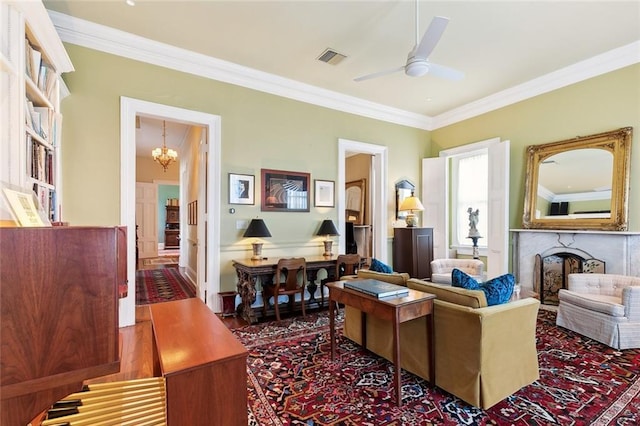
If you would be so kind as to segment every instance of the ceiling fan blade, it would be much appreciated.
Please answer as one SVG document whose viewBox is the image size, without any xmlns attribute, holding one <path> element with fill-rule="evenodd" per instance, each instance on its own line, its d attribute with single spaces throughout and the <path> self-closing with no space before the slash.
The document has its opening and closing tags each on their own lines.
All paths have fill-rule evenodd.
<svg viewBox="0 0 640 426">
<path fill-rule="evenodd" d="M 429 62 L 428 65 L 429 69 L 427 74 L 441 78 L 451 80 L 460 80 L 464 78 L 465 74 L 461 71 L 441 65 Z"/>
<path fill-rule="evenodd" d="M 401 66 L 395 68 L 382 71 L 355 78 L 354 81 L 358 82 L 361 81 L 371 79 L 390 74 L 396 72 L 404 70 L 405 66 Z"/>
<path fill-rule="evenodd" d="M 432 20 L 428 28 L 419 44 L 416 48 L 413 56 L 424 58 L 427 59 L 439 41 L 449 22 L 449 18 L 439 16 L 435 16 Z"/>
</svg>

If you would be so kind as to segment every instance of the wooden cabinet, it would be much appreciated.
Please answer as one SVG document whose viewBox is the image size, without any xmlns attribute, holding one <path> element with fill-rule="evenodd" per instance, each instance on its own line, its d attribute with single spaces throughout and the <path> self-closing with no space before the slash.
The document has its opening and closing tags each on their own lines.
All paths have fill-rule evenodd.
<svg viewBox="0 0 640 426">
<path fill-rule="evenodd" d="M 2 316 L 0 324 L 0 340 L 2 351 L 0 362 L 0 383 L 1 412 L 0 425 L 24 425 L 55 401 L 73 392 L 81 391 L 83 380 L 119 372 L 118 289 L 126 282 L 126 227 L 60 227 L 43 228 L 0 228 L 0 301 Z"/>
<path fill-rule="evenodd" d="M 1 1 L 0 6 L 0 34 L 3 42 L 0 46 L 0 66 L 3 106 L 0 110 L 0 181 L 18 191 L 27 193 L 33 191 L 49 221 L 60 221 L 61 193 L 60 189 L 61 163 L 59 155 L 61 143 L 61 125 L 60 102 L 62 81 L 60 77 L 62 73 L 73 71 L 73 67 L 42 2 L 9 2 Z M 0 197 L 0 222 L 12 223 L 13 218 L 4 197 Z"/>
<path fill-rule="evenodd" d="M 180 244 L 180 229 L 179 206 L 166 206 L 165 240 L 165 248 L 179 248 Z"/>
<path fill-rule="evenodd" d="M 407 272 L 412 278 L 431 279 L 431 268 L 430 264 L 433 259 L 433 228 L 394 228 L 393 253 L 393 269 L 397 272 Z"/>
</svg>

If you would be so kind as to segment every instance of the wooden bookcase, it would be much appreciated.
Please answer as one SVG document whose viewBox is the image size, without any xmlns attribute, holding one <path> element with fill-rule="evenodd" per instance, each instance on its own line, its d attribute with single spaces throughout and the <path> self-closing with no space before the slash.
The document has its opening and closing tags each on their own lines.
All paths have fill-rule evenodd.
<svg viewBox="0 0 640 426">
<path fill-rule="evenodd" d="M 0 5 L 0 30 L 3 42 L 0 46 L 0 66 L 3 103 L 6 95 L 7 104 L 0 111 L 0 181 L 2 185 L 26 193 L 32 190 L 50 221 L 60 221 L 61 189 L 61 166 L 60 157 L 62 117 L 60 113 L 61 93 L 66 92 L 60 75 L 74 70 L 71 62 L 42 3 L 38 2 L 12 2 L 1 0 Z M 0 223 L 12 223 L 12 216 L 4 198 L 0 195 Z"/>
</svg>

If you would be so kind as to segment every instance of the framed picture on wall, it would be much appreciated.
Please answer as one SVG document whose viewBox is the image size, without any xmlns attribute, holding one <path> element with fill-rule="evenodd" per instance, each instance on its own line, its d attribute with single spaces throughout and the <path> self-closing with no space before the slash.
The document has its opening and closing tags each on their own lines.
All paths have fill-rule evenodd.
<svg viewBox="0 0 640 426">
<path fill-rule="evenodd" d="M 197 200 L 195 200 L 189 203 L 188 204 L 188 225 L 197 225 Z"/>
<path fill-rule="evenodd" d="M 308 173 L 263 169 L 261 170 L 262 190 L 262 200 L 261 211 L 267 211 L 298 212 L 310 212 L 310 174 Z"/>
<path fill-rule="evenodd" d="M 255 205 L 255 175 L 250 175 L 229 173 L 229 204 Z"/>
<path fill-rule="evenodd" d="M 334 192 L 335 182 L 326 180 L 314 180 L 315 185 L 314 200 L 314 205 L 317 207 L 335 207 L 335 197 Z"/>
</svg>

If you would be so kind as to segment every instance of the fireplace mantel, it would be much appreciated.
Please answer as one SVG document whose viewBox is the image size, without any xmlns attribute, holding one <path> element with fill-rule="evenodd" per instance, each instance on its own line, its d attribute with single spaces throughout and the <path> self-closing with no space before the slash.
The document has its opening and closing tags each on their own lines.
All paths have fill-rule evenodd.
<svg viewBox="0 0 640 426">
<path fill-rule="evenodd" d="M 534 263 L 536 254 L 547 255 L 555 253 L 577 251 L 586 252 L 594 258 L 606 261 L 606 273 L 640 276 L 640 232 L 584 230 L 512 229 L 512 262 L 514 274 L 523 289 L 533 290 Z"/>
</svg>

